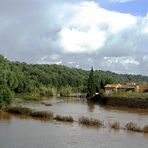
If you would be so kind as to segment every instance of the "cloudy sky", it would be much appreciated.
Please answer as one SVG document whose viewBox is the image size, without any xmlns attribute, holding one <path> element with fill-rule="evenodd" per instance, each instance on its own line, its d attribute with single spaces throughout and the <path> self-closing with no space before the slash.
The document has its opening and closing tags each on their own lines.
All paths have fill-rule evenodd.
<svg viewBox="0 0 148 148">
<path fill-rule="evenodd" d="M 75 67 L 85 69 L 90 69 L 93 65 L 95 69 L 108 70 L 120 73 L 127 73 L 148 75 L 148 0 L 85 0 L 12 0 L 0 0 L 0 53 L 10 60 L 19 61 L 24 61 L 28 63 L 34 63 L 63 64 L 71 67 Z"/>
</svg>

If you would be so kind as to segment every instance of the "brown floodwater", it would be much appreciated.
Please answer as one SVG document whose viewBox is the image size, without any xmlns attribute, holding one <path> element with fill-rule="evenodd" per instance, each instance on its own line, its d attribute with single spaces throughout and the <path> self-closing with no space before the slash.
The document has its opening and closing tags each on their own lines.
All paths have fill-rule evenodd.
<svg viewBox="0 0 148 148">
<path fill-rule="evenodd" d="M 54 121 L 49 121 L 35 120 L 29 117 L 20 116 L 16 116 L 11 114 L 0 112 L 0 148 L 99 148 L 126 148 L 124 147 L 133 148 L 148 148 L 148 134 L 139 133 L 135 132 L 129 132 L 124 130 L 120 130 L 116 131 L 108 128 L 92 128 L 84 127 L 75 122 L 71 124 L 67 124 Z M 127 122 L 134 121 L 140 126 L 148 125 L 148 112 L 147 110 L 116 107 L 95 105 L 94 103 L 88 102 L 84 99 L 76 98 L 52 98 L 45 101 L 49 103 L 53 106 L 45 106 L 44 104 L 34 103 L 26 103 L 22 105 L 25 106 L 40 110 L 52 111 L 56 116 L 56 114 L 63 115 L 71 115 L 76 120 L 82 116 L 86 116 L 96 118 L 104 121 L 105 125 L 113 121 L 120 121 L 123 127 Z"/>
</svg>

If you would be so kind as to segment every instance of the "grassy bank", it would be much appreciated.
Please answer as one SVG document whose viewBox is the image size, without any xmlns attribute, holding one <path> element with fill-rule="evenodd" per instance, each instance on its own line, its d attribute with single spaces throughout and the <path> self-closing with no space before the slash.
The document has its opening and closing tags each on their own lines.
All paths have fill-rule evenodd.
<svg viewBox="0 0 148 148">
<path fill-rule="evenodd" d="M 31 93 L 16 93 L 14 97 L 15 98 L 17 98 L 17 100 L 20 99 L 27 101 L 40 101 L 41 99 L 41 98 L 36 96 L 35 94 Z M 15 100 L 15 99 L 14 98 L 14 100 Z"/>
<path fill-rule="evenodd" d="M 114 92 L 112 93 L 111 93 L 107 96 L 112 97 L 116 97 L 116 98 L 120 97 L 121 99 L 121 97 L 126 98 L 135 99 L 139 98 L 137 99 L 148 100 L 148 93 L 144 93 L 130 92 Z"/>
</svg>

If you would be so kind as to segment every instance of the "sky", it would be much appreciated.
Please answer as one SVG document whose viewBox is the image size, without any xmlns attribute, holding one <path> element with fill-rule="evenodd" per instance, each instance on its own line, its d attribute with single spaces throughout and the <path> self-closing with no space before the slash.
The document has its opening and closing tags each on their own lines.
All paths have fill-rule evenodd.
<svg viewBox="0 0 148 148">
<path fill-rule="evenodd" d="M 20 61 L 29 63 L 46 64 L 60 64 L 72 67 L 80 68 L 89 70 L 92 66 L 96 69 L 100 70 L 111 71 L 118 73 L 135 74 L 140 74 L 148 76 L 148 0 L 73 0 L 0 0 L 0 54 L 4 55 L 8 59 L 14 61 Z"/>
</svg>

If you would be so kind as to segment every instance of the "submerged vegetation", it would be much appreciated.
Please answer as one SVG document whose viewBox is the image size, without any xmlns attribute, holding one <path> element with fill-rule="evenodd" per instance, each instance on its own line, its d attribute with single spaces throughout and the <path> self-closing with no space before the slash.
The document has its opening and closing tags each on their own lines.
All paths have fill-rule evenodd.
<svg viewBox="0 0 148 148">
<path fill-rule="evenodd" d="M 32 117 L 38 118 L 51 119 L 53 118 L 53 113 L 52 112 L 42 111 L 35 111 L 30 114 Z"/>
<path fill-rule="evenodd" d="M 95 119 L 82 116 L 82 117 L 79 118 L 79 123 L 86 126 L 90 126 L 99 127 L 103 125 L 103 122 L 98 119 Z"/>
<path fill-rule="evenodd" d="M 33 111 L 32 109 L 20 106 L 15 106 L 17 107 L 10 107 L 6 109 L 7 112 L 16 114 L 25 115 L 31 115 Z"/>
<path fill-rule="evenodd" d="M 68 122 L 70 123 L 77 122 L 82 125 L 88 127 L 93 127 L 97 128 L 101 127 L 101 126 L 106 128 L 107 127 L 113 129 L 119 130 L 120 129 L 130 131 L 139 132 L 148 133 L 148 125 L 146 125 L 142 128 L 139 126 L 134 122 L 129 122 L 123 127 L 120 126 L 120 122 L 116 121 L 111 123 L 109 122 L 108 126 L 105 126 L 103 122 L 104 121 L 102 121 L 98 119 L 91 118 L 85 117 L 84 116 L 80 117 L 78 121 L 76 120 L 71 116 L 67 116 L 55 115 L 54 117 L 54 113 L 50 111 L 38 111 L 28 108 L 20 106 L 16 106 L 14 107 L 10 107 L 6 109 L 5 108 L 5 112 L 9 112 L 10 113 L 19 115 L 23 115 L 39 119 L 50 120 L 55 120 L 61 122 Z"/>
<path fill-rule="evenodd" d="M 68 122 L 74 122 L 74 120 L 72 116 L 63 116 L 57 115 L 53 118 L 57 121 L 61 121 Z"/>
<path fill-rule="evenodd" d="M 130 122 L 126 124 L 126 129 L 130 131 L 132 131 L 141 132 L 142 130 L 137 124 L 133 122 Z"/>
<path fill-rule="evenodd" d="M 116 121 L 112 123 L 109 123 L 109 127 L 113 129 L 119 130 L 120 128 L 120 122 Z"/>
</svg>

